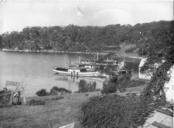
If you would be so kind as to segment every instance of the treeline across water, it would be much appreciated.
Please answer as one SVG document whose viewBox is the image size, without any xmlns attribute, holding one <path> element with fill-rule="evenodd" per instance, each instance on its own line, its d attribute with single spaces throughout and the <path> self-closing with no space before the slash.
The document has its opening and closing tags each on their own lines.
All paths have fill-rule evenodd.
<svg viewBox="0 0 174 128">
<path fill-rule="evenodd" d="M 130 49 L 127 51 L 131 52 L 135 51 L 142 55 L 147 53 L 149 48 L 153 48 L 151 44 L 160 44 L 159 47 L 161 47 L 161 43 L 164 46 L 166 42 L 172 38 L 171 33 L 171 27 L 174 21 L 160 21 L 158 22 L 153 22 L 149 23 L 137 24 L 133 26 L 129 25 L 108 25 L 103 27 L 91 26 L 85 26 L 85 27 L 73 25 L 69 25 L 65 27 L 56 26 L 50 27 L 26 27 L 20 32 L 15 31 L 8 33 L 1 34 L 0 39 L 0 46 L 1 48 L 25 50 L 26 49 L 35 51 L 36 50 L 45 50 L 66 51 L 103 51 L 107 46 L 111 46 L 110 48 L 117 46 L 123 43 L 126 44 L 135 44 L 136 47 Z M 158 47 L 155 48 L 158 49 Z"/>
</svg>

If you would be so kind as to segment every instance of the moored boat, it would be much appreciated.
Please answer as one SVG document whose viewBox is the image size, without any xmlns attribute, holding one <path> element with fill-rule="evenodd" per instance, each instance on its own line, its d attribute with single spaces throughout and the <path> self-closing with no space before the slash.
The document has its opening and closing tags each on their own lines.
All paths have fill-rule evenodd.
<svg viewBox="0 0 174 128">
<path fill-rule="evenodd" d="M 76 77 L 96 77 L 100 76 L 100 72 L 93 70 L 88 67 L 89 68 L 82 67 L 82 65 L 73 67 L 72 66 L 68 67 L 57 67 L 53 69 L 54 72 L 61 75 L 64 75 Z"/>
</svg>

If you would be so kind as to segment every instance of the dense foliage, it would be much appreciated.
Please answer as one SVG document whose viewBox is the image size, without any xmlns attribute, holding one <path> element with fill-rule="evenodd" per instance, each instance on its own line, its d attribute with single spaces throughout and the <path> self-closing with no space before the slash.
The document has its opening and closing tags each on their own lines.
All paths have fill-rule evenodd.
<svg viewBox="0 0 174 128">
<path fill-rule="evenodd" d="M 33 27 L 29 28 L 29 27 L 25 28 L 20 32 L 15 31 L 10 33 L 6 33 L 2 34 L 2 41 L 0 40 L 0 44 L 2 48 L 19 49 L 24 49 L 37 50 L 44 49 L 48 50 L 50 49 L 54 50 L 73 51 L 103 51 L 106 46 L 118 46 L 123 43 L 130 44 L 136 44 L 136 46 L 139 50 L 139 53 L 142 55 L 146 54 L 149 50 L 153 51 L 154 49 L 160 52 L 160 48 L 166 40 L 170 40 L 170 28 L 173 21 L 159 21 L 161 22 L 156 22 L 140 24 L 136 24 L 135 26 L 127 25 L 110 25 L 103 27 L 96 27 L 88 26 L 84 27 L 72 25 L 69 25 L 65 27 L 53 26 L 55 27 Z M 157 45 L 151 46 L 150 43 L 156 44 L 160 44 L 158 48 Z M 154 53 L 149 53 L 152 54 Z"/>
<path fill-rule="evenodd" d="M 83 104 L 82 109 L 81 107 L 82 113 L 81 118 L 81 122 L 84 128 L 135 128 L 144 124 L 145 121 L 151 111 L 147 105 L 146 102 L 142 102 L 140 98 L 135 96 L 129 97 L 123 97 L 115 95 L 106 95 L 108 96 L 100 97 L 94 97 L 90 99 L 87 103 Z"/>
<path fill-rule="evenodd" d="M 145 89 L 142 94 L 142 96 L 144 96 L 146 100 L 149 100 L 149 103 L 153 103 L 156 106 L 160 105 L 164 105 L 166 103 L 166 99 L 164 90 L 164 86 L 165 82 L 169 80 L 171 78 L 169 78 L 167 73 L 171 67 L 174 63 L 166 62 L 165 63 L 161 65 L 153 75 L 153 76 L 147 87 Z"/>
<path fill-rule="evenodd" d="M 155 33 L 154 38 L 155 38 L 159 39 L 156 41 L 152 41 L 147 44 L 150 46 L 146 47 L 145 46 L 145 51 L 149 51 L 144 54 L 147 58 L 147 61 L 144 66 L 141 70 L 143 71 L 148 69 L 153 70 L 153 65 L 157 63 L 161 65 L 154 71 L 153 76 L 149 84 L 145 90 L 144 91 L 142 95 L 151 102 L 159 104 L 164 103 L 165 103 L 165 94 L 163 86 L 164 88 L 164 83 L 170 79 L 167 73 L 169 70 L 174 64 L 174 39 L 174 31 L 173 26 L 174 28 L 174 22 L 171 22 L 170 27 L 168 29 L 164 27 L 158 29 L 160 30 Z"/>
</svg>

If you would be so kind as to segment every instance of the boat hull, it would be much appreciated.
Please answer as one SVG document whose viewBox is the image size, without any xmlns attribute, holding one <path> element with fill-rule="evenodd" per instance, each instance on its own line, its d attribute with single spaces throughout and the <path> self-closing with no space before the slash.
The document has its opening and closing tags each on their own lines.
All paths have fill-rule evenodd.
<svg viewBox="0 0 174 128">
<path fill-rule="evenodd" d="M 61 75 L 64 75 L 76 77 L 96 77 L 100 76 L 100 73 L 98 72 L 82 72 L 74 70 L 66 71 L 62 71 L 54 69 L 53 70 L 54 72 Z"/>
</svg>

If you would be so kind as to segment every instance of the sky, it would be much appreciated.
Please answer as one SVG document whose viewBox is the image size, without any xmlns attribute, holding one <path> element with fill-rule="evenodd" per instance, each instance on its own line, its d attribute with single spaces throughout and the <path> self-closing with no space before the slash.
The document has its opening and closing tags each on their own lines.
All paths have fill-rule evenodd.
<svg viewBox="0 0 174 128">
<path fill-rule="evenodd" d="M 173 0 L 0 0 L 0 33 L 15 31 L 21 31 L 24 27 L 37 26 L 65 26 L 71 24 L 83 26 L 91 25 L 92 26 L 102 26 L 110 24 L 129 24 L 134 25 L 138 23 L 145 23 L 155 21 L 165 20 L 168 21 L 173 19 Z"/>
</svg>

